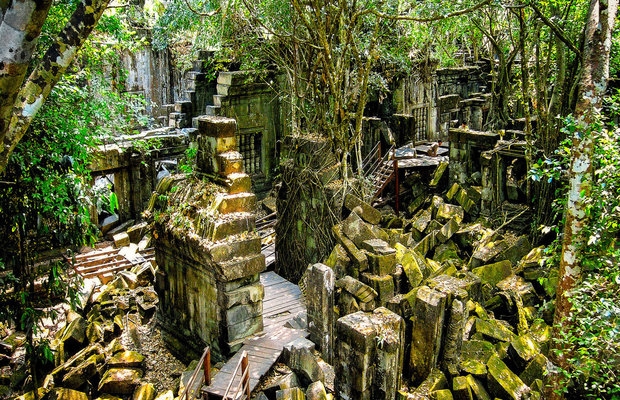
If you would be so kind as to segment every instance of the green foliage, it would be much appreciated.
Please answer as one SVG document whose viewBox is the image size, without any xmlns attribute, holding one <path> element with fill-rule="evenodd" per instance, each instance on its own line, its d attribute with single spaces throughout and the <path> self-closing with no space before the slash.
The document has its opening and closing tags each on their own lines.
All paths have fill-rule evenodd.
<svg viewBox="0 0 620 400">
<path fill-rule="evenodd" d="M 620 295 L 620 248 L 617 242 L 620 232 L 620 131 L 613 124 L 607 127 L 597 123 L 590 126 L 591 132 L 584 132 L 579 134 L 592 134 L 595 151 L 593 159 L 594 177 L 591 193 L 585 200 L 585 211 L 588 218 L 582 234 L 587 239 L 579 250 L 580 264 L 585 271 L 585 279 L 569 293 L 573 309 L 558 337 L 559 348 L 566 349 L 570 369 L 562 371 L 568 389 L 568 381 L 572 382 L 571 392 L 583 398 L 615 398 L 620 395 L 618 369 L 620 362 L 620 310 L 617 300 Z M 563 185 L 556 201 L 556 212 L 561 212 L 561 207 L 566 204 L 566 181 L 561 179 L 570 155 L 569 143 L 564 141 L 553 160 L 539 161 L 529 175 L 534 179 L 559 179 Z M 555 227 L 559 238 L 547 248 L 547 265 L 558 265 L 561 252 L 561 228 Z M 564 120 L 564 132 L 571 135 L 581 129 L 571 116 Z M 618 104 L 608 104 L 607 109 L 613 114 L 617 108 Z"/>
</svg>

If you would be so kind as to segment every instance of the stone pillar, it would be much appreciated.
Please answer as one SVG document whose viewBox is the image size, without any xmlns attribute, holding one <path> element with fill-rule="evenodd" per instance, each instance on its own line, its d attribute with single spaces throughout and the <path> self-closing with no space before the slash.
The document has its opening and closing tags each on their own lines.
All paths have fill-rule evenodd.
<svg viewBox="0 0 620 400">
<path fill-rule="evenodd" d="M 437 366 L 442 340 L 443 328 L 447 295 L 426 286 L 421 286 L 417 292 L 413 320 L 410 360 L 413 381 L 418 383 L 424 380 L 433 368 Z"/>
<path fill-rule="evenodd" d="M 308 329 L 310 333 L 310 339 L 316 344 L 324 359 L 329 364 L 333 364 L 334 344 L 334 294 L 335 278 L 333 270 L 329 267 L 320 263 L 316 263 L 310 267 L 307 275 L 306 288 L 306 298 L 308 322 Z"/>
<path fill-rule="evenodd" d="M 341 318 L 337 321 L 337 333 L 335 367 L 336 378 L 335 385 L 338 398 L 356 400 L 385 399 L 395 399 L 399 387 L 403 364 L 404 322 L 401 317 L 385 308 L 381 307 L 376 309 L 371 313 L 357 312 Z"/>
</svg>

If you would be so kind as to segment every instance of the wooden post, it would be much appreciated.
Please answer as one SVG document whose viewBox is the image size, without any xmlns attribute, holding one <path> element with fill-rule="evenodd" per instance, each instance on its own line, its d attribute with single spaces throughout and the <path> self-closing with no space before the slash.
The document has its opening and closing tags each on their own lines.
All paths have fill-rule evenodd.
<svg viewBox="0 0 620 400">
<path fill-rule="evenodd" d="M 392 156 L 393 158 L 393 165 L 395 177 L 395 208 L 396 214 L 398 217 L 399 213 L 400 204 L 399 193 L 399 176 L 398 165 L 398 161 L 395 155 L 396 148 L 395 150 L 394 148 L 394 152 Z"/>
<path fill-rule="evenodd" d="M 206 353 L 203 361 L 204 379 L 206 386 L 210 386 L 211 382 L 210 373 L 210 362 L 211 356 L 210 351 L 210 347 L 207 347 L 205 350 Z"/>
<path fill-rule="evenodd" d="M 242 358 L 241 371 L 242 369 L 242 386 L 244 390 L 248 400 L 250 399 L 251 392 L 250 391 L 250 383 L 249 362 L 249 358 L 247 352 L 244 351 Z"/>
</svg>

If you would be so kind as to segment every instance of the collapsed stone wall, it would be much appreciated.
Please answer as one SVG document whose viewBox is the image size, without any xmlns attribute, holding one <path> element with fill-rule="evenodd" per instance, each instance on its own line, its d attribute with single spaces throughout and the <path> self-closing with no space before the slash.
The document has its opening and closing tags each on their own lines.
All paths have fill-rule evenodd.
<svg viewBox="0 0 620 400">
<path fill-rule="evenodd" d="M 158 316 L 173 348 L 175 344 L 181 353 L 186 345 L 200 349 L 206 344 L 210 345 L 216 359 L 238 350 L 245 338 L 263 331 L 262 315 L 264 291 L 258 275 L 265 269 L 265 259 L 261 252 L 260 236 L 255 230 L 255 216 L 256 198 L 252 192 L 249 176 L 243 172 L 242 157 L 235 149 L 236 124 L 234 120 L 222 117 L 204 116 L 198 119 L 198 130 L 191 145 L 197 148 L 196 173 L 192 176 L 177 175 L 163 178 L 152 200 L 150 215 L 154 222 L 156 259 L 159 266 L 156 289 L 160 297 L 160 308 Z"/>
<path fill-rule="evenodd" d="M 310 335 L 326 360 L 333 351 L 337 393 L 341 398 L 358 399 L 383 398 L 390 399 L 451 398 L 529 398 L 543 393 L 543 371 L 549 371 L 547 356 L 550 334 L 548 315 L 537 313 L 536 308 L 544 303 L 545 293 L 539 285 L 541 248 L 532 249 L 526 236 L 516 236 L 508 232 L 501 233 L 485 226 L 475 219 L 480 208 L 480 197 L 472 199 L 464 188 L 456 183 L 442 196 L 435 195 L 424 203 L 412 206 L 406 217 L 384 215 L 350 194 L 345 204 L 351 214 L 333 229 L 338 242 L 324 264 L 314 265 L 307 270 L 304 280 L 306 285 L 325 285 L 321 290 L 307 288 L 308 324 L 320 330 Z M 335 323 L 330 323 L 326 312 L 315 312 L 330 305 L 336 310 Z M 392 323 L 376 321 L 376 313 L 387 316 Z M 324 338 L 335 332 L 332 348 Z M 387 371 L 381 367 L 388 364 L 393 368 Z"/>
</svg>

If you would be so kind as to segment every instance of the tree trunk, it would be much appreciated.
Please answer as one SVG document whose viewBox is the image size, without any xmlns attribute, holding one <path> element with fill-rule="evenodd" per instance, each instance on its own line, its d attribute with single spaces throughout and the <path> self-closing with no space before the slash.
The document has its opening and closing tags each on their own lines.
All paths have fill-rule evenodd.
<svg viewBox="0 0 620 400">
<path fill-rule="evenodd" d="M 16 63 L 11 64 L 24 69 L 20 80 L 18 75 L 14 75 L 15 82 L 5 76 L 10 72 L 0 67 L 0 87 L 3 95 L 14 99 L 13 104 L 9 107 L 9 111 L 5 111 L 4 102 L 0 104 L 0 136 L 2 143 L 0 150 L 0 175 L 4 173 L 10 157 L 15 147 L 23 137 L 34 117 L 81 47 L 94 28 L 110 0 L 82 0 L 77 6 L 72 16 L 54 44 L 48 49 L 43 58 L 24 83 L 23 79 L 32 51 L 28 46 L 33 46 L 41 28 L 31 30 L 36 36 L 27 35 L 21 40 L 16 39 L 15 44 L 26 45 L 26 50 L 30 50 L 30 56 L 23 60 L 27 65 Z M 42 11 L 35 11 L 30 12 L 30 16 L 23 14 L 16 14 L 17 21 L 27 17 L 26 21 L 43 24 L 47 11 L 44 16 Z M 9 29 L 8 21 L 9 12 L 16 7 L 12 7 L 8 9 L 0 28 L 0 34 Z M 21 54 L 22 47 L 17 47 L 15 52 Z M 48 3 L 44 2 L 24 2 L 27 3 Z M 12 4 L 23 3 L 15 0 Z M 20 10 L 24 13 L 29 10 Z"/>
<path fill-rule="evenodd" d="M 593 177 L 592 161 L 594 152 L 592 136 L 596 134 L 598 116 L 600 112 L 609 74 L 609 63 L 611 43 L 611 35 L 618 5 L 618 0 L 601 1 L 591 0 L 585 34 L 583 58 L 583 71 L 581 76 L 578 99 L 575 111 L 575 117 L 578 125 L 573 139 L 571 166 L 569 172 L 569 190 L 566 214 L 554 319 L 554 325 L 558 326 L 554 336 L 558 337 L 559 331 L 568 329 L 567 318 L 572 307 L 569 299 L 571 290 L 579 283 L 583 276 L 580 253 L 585 243 L 582 233 L 584 225 L 588 222 L 585 210 L 585 200 L 590 196 Z M 552 361 L 565 370 L 569 369 L 568 360 L 570 349 L 557 349 L 561 353 L 551 352 Z M 556 375 L 552 380 L 552 390 L 559 391 L 560 387 L 560 377 Z M 564 394 L 548 393 L 549 399 L 562 399 Z"/>
</svg>

